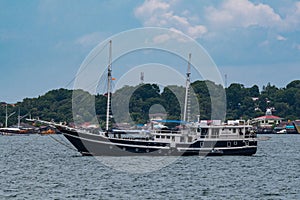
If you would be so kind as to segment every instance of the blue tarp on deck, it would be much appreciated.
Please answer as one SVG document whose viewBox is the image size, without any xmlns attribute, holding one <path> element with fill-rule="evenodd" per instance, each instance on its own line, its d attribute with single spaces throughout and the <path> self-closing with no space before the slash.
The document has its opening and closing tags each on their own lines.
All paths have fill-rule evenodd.
<svg viewBox="0 0 300 200">
<path fill-rule="evenodd" d="M 187 124 L 188 122 L 180 120 L 152 120 L 156 122 L 167 123 L 174 123 Z"/>
</svg>

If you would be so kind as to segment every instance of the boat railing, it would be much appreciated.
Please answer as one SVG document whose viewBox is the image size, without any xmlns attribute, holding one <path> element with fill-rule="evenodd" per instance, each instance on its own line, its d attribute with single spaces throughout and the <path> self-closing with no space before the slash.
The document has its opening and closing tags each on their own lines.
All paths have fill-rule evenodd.
<svg viewBox="0 0 300 200">
<path fill-rule="evenodd" d="M 225 134 L 221 135 L 200 135 L 200 138 L 211 139 L 245 139 L 256 138 L 256 135 L 254 134 L 237 135 L 228 135 L 230 134 L 226 135 L 228 134 L 224 135 Z"/>
<path fill-rule="evenodd" d="M 156 134 L 180 134 L 181 132 L 182 131 L 174 130 L 154 130 L 153 133 Z"/>
<path fill-rule="evenodd" d="M 153 141 L 154 139 L 150 137 L 122 137 L 117 139 L 131 140 L 136 140 L 149 141 Z M 115 139 L 115 137 L 111 137 L 109 138 Z"/>
</svg>

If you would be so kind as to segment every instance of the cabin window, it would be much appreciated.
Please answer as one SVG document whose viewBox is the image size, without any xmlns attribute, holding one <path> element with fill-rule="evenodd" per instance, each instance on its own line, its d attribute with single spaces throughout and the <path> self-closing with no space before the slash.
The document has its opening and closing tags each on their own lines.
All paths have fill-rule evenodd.
<svg viewBox="0 0 300 200">
<path fill-rule="evenodd" d="M 175 141 L 175 137 L 173 135 L 172 137 L 172 141 Z"/>
<path fill-rule="evenodd" d="M 203 142 L 200 142 L 200 147 L 203 147 Z"/>
<path fill-rule="evenodd" d="M 156 138 L 160 138 L 160 136 L 158 135 L 156 135 Z"/>
<path fill-rule="evenodd" d="M 206 135 L 208 132 L 208 128 L 202 128 L 201 131 L 201 135 Z"/>
<path fill-rule="evenodd" d="M 165 139 L 165 136 L 161 136 L 162 139 Z"/>
<path fill-rule="evenodd" d="M 219 129 L 217 128 L 213 128 L 212 131 L 212 136 L 218 136 L 219 134 Z"/>
<path fill-rule="evenodd" d="M 180 142 L 184 142 L 184 137 L 180 137 Z"/>
<path fill-rule="evenodd" d="M 170 136 L 166 136 L 167 139 L 170 139 Z"/>
<path fill-rule="evenodd" d="M 236 129 L 234 127 L 233 132 L 234 133 L 236 133 Z"/>
<path fill-rule="evenodd" d="M 231 142 L 227 142 L 227 147 L 231 147 Z"/>
</svg>

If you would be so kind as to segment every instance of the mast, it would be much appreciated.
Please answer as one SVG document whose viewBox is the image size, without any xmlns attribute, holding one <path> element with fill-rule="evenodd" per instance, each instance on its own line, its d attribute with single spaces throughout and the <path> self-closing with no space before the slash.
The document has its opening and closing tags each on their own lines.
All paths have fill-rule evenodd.
<svg viewBox="0 0 300 200">
<path fill-rule="evenodd" d="M 28 115 L 28 114 L 21 116 L 20 113 L 20 108 L 19 106 L 18 113 L 18 128 L 20 128 L 20 124 L 22 119 Z M 31 116 L 30 117 L 31 119 Z"/>
<path fill-rule="evenodd" d="M 189 102 L 190 104 L 189 99 L 190 82 L 191 66 L 190 68 L 191 56 L 191 52 L 189 55 L 188 66 L 186 76 L 186 86 L 185 97 L 184 112 L 183 121 L 188 122 L 190 121 L 189 110 L 190 112 L 189 108 L 190 110 L 189 105 L 190 107 Z"/>
<path fill-rule="evenodd" d="M 18 126 L 16 127 L 20 128 L 20 123 L 21 119 L 20 112 L 20 106 L 18 109 Z"/>
<path fill-rule="evenodd" d="M 7 128 L 8 124 L 8 118 L 12 116 L 12 115 L 16 113 L 14 112 L 9 115 L 8 116 L 7 106 L 7 102 L 6 104 L 6 113 L 5 124 L 5 128 Z"/>
<path fill-rule="evenodd" d="M 112 78 L 111 74 L 112 70 L 112 42 L 110 39 L 109 44 L 109 59 L 108 70 L 107 89 L 107 105 L 106 122 L 106 132 L 110 131 L 109 130 L 109 126 L 110 110 L 110 106 L 111 90 L 111 82 Z"/>
<path fill-rule="evenodd" d="M 5 124 L 5 128 L 7 128 L 8 122 L 8 118 L 7 107 L 7 103 L 6 106 L 6 113 Z"/>
</svg>

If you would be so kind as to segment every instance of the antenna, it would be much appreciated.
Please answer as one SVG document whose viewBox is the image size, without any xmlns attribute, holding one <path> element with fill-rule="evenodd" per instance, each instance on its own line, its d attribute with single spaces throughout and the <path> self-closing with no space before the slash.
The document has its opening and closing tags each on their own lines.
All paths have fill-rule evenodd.
<svg viewBox="0 0 300 200">
<path fill-rule="evenodd" d="M 225 88 L 227 88 L 227 74 L 225 74 Z"/>
<path fill-rule="evenodd" d="M 145 83 L 144 82 L 144 72 L 141 72 L 140 77 L 141 84 Z"/>
</svg>

